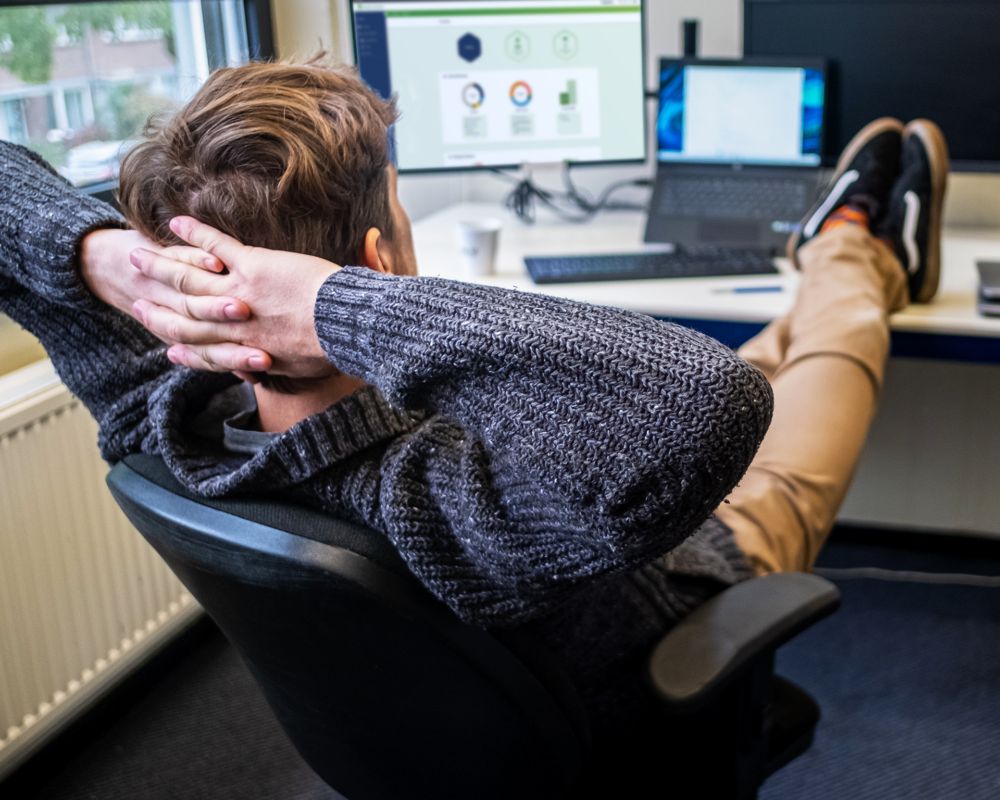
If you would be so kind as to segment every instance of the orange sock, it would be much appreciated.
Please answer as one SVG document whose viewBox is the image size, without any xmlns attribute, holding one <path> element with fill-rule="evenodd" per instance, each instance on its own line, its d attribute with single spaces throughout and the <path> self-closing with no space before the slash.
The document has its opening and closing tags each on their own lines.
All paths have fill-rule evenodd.
<svg viewBox="0 0 1000 800">
<path fill-rule="evenodd" d="M 825 232 L 843 225 L 852 224 L 868 228 L 869 224 L 869 215 L 866 211 L 852 204 L 847 204 L 842 206 L 832 213 L 830 217 L 825 221 L 820 232 Z"/>
</svg>

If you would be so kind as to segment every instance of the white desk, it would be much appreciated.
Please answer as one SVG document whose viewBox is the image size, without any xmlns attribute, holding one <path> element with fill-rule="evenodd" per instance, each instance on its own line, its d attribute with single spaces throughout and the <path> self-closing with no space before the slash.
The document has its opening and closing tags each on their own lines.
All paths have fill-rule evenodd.
<svg viewBox="0 0 1000 800">
<path fill-rule="evenodd" d="M 638 252 L 643 250 L 644 214 L 627 212 L 602 213 L 586 224 L 564 223 L 542 209 L 534 226 L 525 225 L 496 204 L 465 203 L 454 205 L 414 225 L 414 241 L 421 274 L 544 293 L 581 301 L 621 307 L 659 317 L 763 324 L 786 312 L 794 301 L 799 276 L 786 258 L 776 260 L 780 275 L 733 278 L 710 278 L 533 285 L 522 262 L 525 255 L 555 255 Z M 892 317 L 893 332 L 998 339 L 992 343 L 1000 360 L 1000 319 L 982 318 L 975 312 L 976 259 L 1000 259 L 1000 231 L 948 231 L 944 237 L 942 278 L 938 298 L 930 305 L 913 305 Z M 498 217 L 503 219 L 496 275 L 473 279 L 462 273 L 453 233 L 458 220 Z M 728 288 L 752 286 L 782 286 L 782 292 L 733 295 Z"/>
<path fill-rule="evenodd" d="M 971 533 L 1000 538 L 1000 515 L 993 501 L 1000 471 L 1000 319 L 980 318 L 975 311 L 976 259 L 1000 259 L 1000 231 L 948 231 L 944 237 L 942 285 L 935 303 L 907 308 L 892 318 L 894 357 L 890 360 L 883 395 L 853 487 L 841 513 L 841 519 L 858 524 Z M 535 226 L 524 226 L 496 204 L 458 204 L 418 222 L 413 229 L 420 274 L 470 280 L 461 270 L 454 240 L 454 226 L 460 219 L 503 218 L 497 275 L 476 279 L 482 283 L 615 306 L 682 321 L 736 346 L 767 322 L 785 312 L 794 300 L 798 276 L 785 259 L 779 259 L 780 276 L 612 282 L 535 286 L 526 274 L 523 256 L 642 251 L 643 214 L 608 212 L 583 225 L 564 223 L 541 211 Z M 783 286 L 783 292 L 747 295 L 718 293 L 722 289 L 748 285 Z"/>
</svg>

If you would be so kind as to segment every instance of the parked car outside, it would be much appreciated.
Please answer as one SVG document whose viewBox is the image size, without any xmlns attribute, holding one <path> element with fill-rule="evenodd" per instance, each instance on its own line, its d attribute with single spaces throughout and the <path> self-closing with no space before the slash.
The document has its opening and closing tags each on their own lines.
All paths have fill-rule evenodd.
<svg viewBox="0 0 1000 800">
<path fill-rule="evenodd" d="M 119 172 L 120 158 L 134 145 L 133 141 L 95 141 L 80 145 L 68 151 L 65 165 L 58 168 L 58 172 L 76 186 L 82 186 L 108 180 L 117 180 Z"/>
</svg>

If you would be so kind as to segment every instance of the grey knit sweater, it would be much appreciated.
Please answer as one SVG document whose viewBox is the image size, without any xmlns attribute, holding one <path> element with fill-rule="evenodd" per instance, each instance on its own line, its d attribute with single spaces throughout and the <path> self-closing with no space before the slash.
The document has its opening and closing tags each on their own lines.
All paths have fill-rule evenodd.
<svg viewBox="0 0 1000 800">
<path fill-rule="evenodd" d="M 133 320 L 99 302 L 80 281 L 75 265 L 78 243 L 90 230 L 124 224 L 113 209 L 70 188 L 29 151 L 0 141 L 0 309 L 40 338 L 61 377 L 99 422 L 101 453 L 111 463 L 138 451 L 161 455 L 182 484 L 208 496 L 269 492 L 384 531 L 417 577 L 464 620 L 481 626 L 528 625 L 564 657 L 596 724 L 611 725 L 636 712 L 640 698 L 637 663 L 657 637 L 714 591 L 750 575 L 729 531 L 710 515 L 747 469 L 769 423 L 773 398 L 765 378 L 726 347 L 695 332 L 634 313 L 444 280 L 387 276 L 362 268 L 345 268 L 327 279 L 315 302 L 316 331 L 332 362 L 371 385 L 297 425 L 255 454 L 232 453 L 221 445 L 221 422 L 232 413 L 234 377 L 192 371 L 170 364 L 163 345 Z M 204 420 L 214 420 L 220 435 L 205 434 Z"/>
</svg>

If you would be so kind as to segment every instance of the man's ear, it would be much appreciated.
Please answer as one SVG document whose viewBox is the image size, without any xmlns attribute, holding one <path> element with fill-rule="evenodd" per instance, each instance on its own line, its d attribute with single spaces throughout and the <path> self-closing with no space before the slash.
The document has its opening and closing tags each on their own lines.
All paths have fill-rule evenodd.
<svg viewBox="0 0 1000 800">
<path fill-rule="evenodd" d="M 372 227 L 367 232 L 361 256 L 362 265 L 384 274 L 391 274 L 391 258 L 379 229 Z"/>
</svg>

